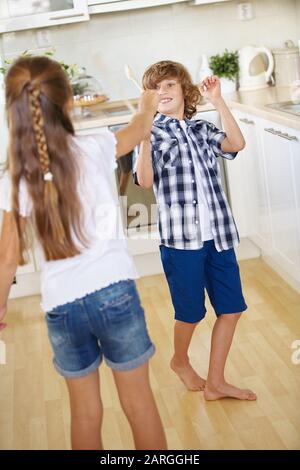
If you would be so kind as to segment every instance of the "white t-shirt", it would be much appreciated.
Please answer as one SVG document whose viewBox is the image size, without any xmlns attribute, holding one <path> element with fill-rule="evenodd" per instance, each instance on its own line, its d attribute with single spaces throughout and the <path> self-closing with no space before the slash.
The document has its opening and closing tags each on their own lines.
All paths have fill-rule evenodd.
<svg viewBox="0 0 300 470">
<path fill-rule="evenodd" d="M 213 239 L 212 229 L 211 228 L 209 208 L 206 199 L 203 188 L 201 171 L 200 164 L 198 157 L 193 151 L 194 147 L 192 144 L 190 147 L 191 148 L 192 156 L 195 172 L 196 181 L 197 185 L 197 193 L 199 217 L 200 222 L 201 238 L 202 242 Z M 181 125 L 185 132 L 186 138 L 191 144 L 190 139 L 185 121 L 180 121 Z"/>
<path fill-rule="evenodd" d="M 42 264 L 41 281 L 42 307 L 44 311 L 50 311 L 54 308 L 81 298 L 88 294 L 121 280 L 136 279 L 138 275 L 132 259 L 128 252 L 122 225 L 121 216 L 117 195 L 113 186 L 114 171 L 116 167 L 116 141 L 113 133 L 105 129 L 98 134 L 85 136 L 77 136 L 73 138 L 75 159 L 77 157 L 80 170 L 80 177 L 78 183 L 78 193 L 83 209 L 84 218 L 83 225 L 84 233 L 88 235 L 89 244 L 88 248 L 82 248 L 81 254 L 73 257 L 60 260 L 50 261 L 43 260 Z M 9 173 L 5 172 L 3 177 L 0 177 L 0 209 L 11 211 L 11 193 L 12 187 Z M 20 215 L 24 217 L 30 216 L 33 205 L 27 189 L 26 183 L 23 179 L 20 184 L 19 197 Z"/>
</svg>

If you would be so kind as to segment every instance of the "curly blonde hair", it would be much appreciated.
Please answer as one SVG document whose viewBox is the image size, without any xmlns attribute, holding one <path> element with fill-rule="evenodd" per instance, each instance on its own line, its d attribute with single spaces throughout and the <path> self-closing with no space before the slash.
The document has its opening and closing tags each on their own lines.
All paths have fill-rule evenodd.
<svg viewBox="0 0 300 470">
<path fill-rule="evenodd" d="M 185 106 L 184 109 L 184 115 L 189 119 L 196 114 L 197 106 L 200 102 L 201 98 L 200 92 L 197 86 L 192 83 L 192 80 L 190 75 L 186 68 L 181 64 L 170 60 L 163 60 L 149 66 L 144 73 L 142 80 L 143 88 L 146 89 L 155 89 L 156 87 L 162 80 L 170 78 L 176 78 L 179 82 L 181 84 L 183 93 Z"/>
</svg>

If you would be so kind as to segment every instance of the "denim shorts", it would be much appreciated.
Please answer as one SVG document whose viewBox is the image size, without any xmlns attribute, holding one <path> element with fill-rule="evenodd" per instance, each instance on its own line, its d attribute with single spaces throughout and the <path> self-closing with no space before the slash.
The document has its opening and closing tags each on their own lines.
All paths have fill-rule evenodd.
<svg viewBox="0 0 300 470">
<path fill-rule="evenodd" d="M 205 241 L 201 249 L 192 250 L 178 249 L 167 247 L 163 245 L 160 246 L 161 256 L 162 262 L 169 287 L 175 312 L 175 319 L 185 322 L 192 323 L 198 322 L 204 318 L 206 312 L 205 303 L 205 288 L 217 316 L 228 313 L 239 313 L 247 309 L 242 290 L 239 268 L 233 248 L 219 252 L 216 249 L 213 240 Z"/>
<path fill-rule="evenodd" d="M 121 371 L 131 370 L 145 363 L 154 354 L 155 349 L 148 334 L 143 311 L 134 281 L 128 280 L 115 283 L 88 295 L 82 298 L 55 308 L 46 314 L 49 338 L 54 352 L 54 366 L 61 375 L 67 378 L 73 378 L 85 376 L 98 368 L 104 355 L 105 361 L 110 368 Z"/>
</svg>

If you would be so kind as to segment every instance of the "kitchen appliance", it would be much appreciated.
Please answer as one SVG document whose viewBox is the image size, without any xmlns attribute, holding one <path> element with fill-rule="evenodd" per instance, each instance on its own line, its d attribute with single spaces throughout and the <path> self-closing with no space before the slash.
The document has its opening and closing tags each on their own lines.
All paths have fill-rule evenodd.
<svg viewBox="0 0 300 470">
<path fill-rule="evenodd" d="M 120 197 L 119 201 L 121 210 L 123 224 L 126 229 L 134 229 L 141 228 L 156 227 L 157 219 L 156 201 L 153 190 L 152 188 L 146 189 L 142 188 L 136 184 L 132 174 L 132 166 L 134 162 L 133 157 L 134 151 L 128 154 L 123 156 L 118 159 L 118 167 L 116 171 L 116 177 L 118 192 Z M 126 123 L 121 123 L 108 127 L 112 132 L 116 132 L 128 124 Z"/>
<path fill-rule="evenodd" d="M 274 57 L 275 63 L 275 67 L 274 72 L 276 85 L 283 86 L 289 86 L 295 84 L 300 78 L 300 61 L 299 50 L 297 46 L 290 40 L 284 41 L 284 47 L 272 50 Z"/>
<path fill-rule="evenodd" d="M 240 90 L 254 90 L 268 87 L 268 83 L 271 79 L 274 67 L 274 62 L 272 54 L 270 50 L 263 46 L 258 47 L 249 45 L 244 47 L 239 50 L 239 78 Z"/>
</svg>

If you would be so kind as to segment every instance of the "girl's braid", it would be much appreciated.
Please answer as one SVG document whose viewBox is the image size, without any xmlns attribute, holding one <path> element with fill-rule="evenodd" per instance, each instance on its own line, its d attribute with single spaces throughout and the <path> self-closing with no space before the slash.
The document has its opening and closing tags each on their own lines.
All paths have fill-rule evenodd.
<svg viewBox="0 0 300 470">
<path fill-rule="evenodd" d="M 35 137 L 37 146 L 38 154 L 39 159 L 44 177 L 45 180 L 52 179 L 52 175 L 50 171 L 50 160 L 49 156 L 47 143 L 44 128 L 44 121 L 40 104 L 40 87 L 32 85 L 28 87 L 29 99 L 29 106 L 32 118 Z"/>
</svg>

